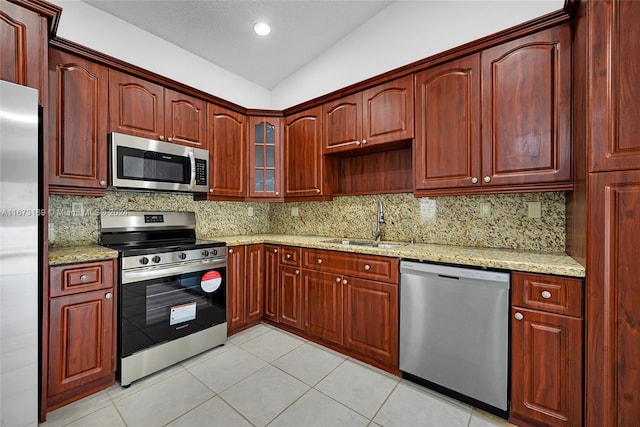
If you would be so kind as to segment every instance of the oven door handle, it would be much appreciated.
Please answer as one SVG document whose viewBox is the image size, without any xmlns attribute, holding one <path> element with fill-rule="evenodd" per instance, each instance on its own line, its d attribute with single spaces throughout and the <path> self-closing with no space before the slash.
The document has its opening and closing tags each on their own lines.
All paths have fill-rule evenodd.
<svg viewBox="0 0 640 427">
<path fill-rule="evenodd" d="M 205 271 L 222 267 L 226 267 L 226 260 L 222 259 L 218 260 L 212 260 L 209 262 L 200 262 L 188 264 L 181 264 L 170 266 L 141 268 L 131 271 L 122 271 L 122 284 L 137 282 L 171 276 L 201 271 Z"/>
</svg>

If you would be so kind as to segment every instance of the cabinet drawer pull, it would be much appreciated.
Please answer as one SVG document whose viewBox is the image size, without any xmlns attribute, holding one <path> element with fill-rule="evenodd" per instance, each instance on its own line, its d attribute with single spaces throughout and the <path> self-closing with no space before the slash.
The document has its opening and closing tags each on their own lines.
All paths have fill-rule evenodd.
<svg viewBox="0 0 640 427">
<path fill-rule="evenodd" d="M 548 291 L 544 290 L 546 291 L 542 291 L 541 294 L 542 298 L 547 299 L 551 298 L 552 294 Z"/>
<path fill-rule="evenodd" d="M 476 184 L 478 182 L 478 178 L 476 177 L 472 177 L 471 179 L 471 183 Z"/>
<path fill-rule="evenodd" d="M 296 275 L 300 274 L 300 270 L 296 269 L 295 272 Z"/>
<path fill-rule="evenodd" d="M 82 283 L 86 283 L 88 280 L 88 276 L 86 274 L 82 274 L 80 277 L 80 282 Z"/>
<path fill-rule="evenodd" d="M 365 264 L 364 266 L 364 270 L 367 271 L 368 271 L 372 268 L 371 267 L 369 264 Z"/>
<path fill-rule="evenodd" d="M 229 249 L 228 252 L 229 253 L 233 253 L 233 249 Z"/>
<path fill-rule="evenodd" d="M 514 318 L 517 320 L 522 320 L 524 316 L 519 312 L 517 312 L 514 314 Z"/>
<path fill-rule="evenodd" d="M 337 277 L 336 280 L 337 283 L 340 283 L 341 282 L 341 278 L 339 277 Z"/>
<path fill-rule="evenodd" d="M 289 253 L 286 254 L 286 259 L 291 259 L 292 257 L 293 256 Z"/>
<path fill-rule="evenodd" d="M 491 177 L 489 176 L 485 176 L 484 178 L 484 182 L 487 183 L 491 182 Z"/>
<path fill-rule="evenodd" d="M 273 250 L 274 253 L 278 253 L 278 249 L 276 248 L 274 249 Z"/>
<path fill-rule="evenodd" d="M 102 180 L 99 182 L 99 185 L 104 187 L 107 184 L 106 181 Z"/>
<path fill-rule="evenodd" d="M 105 298 L 108 300 L 110 300 L 112 297 L 113 296 L 111 292 L 107 292 L 109 293 L 106 293 Z"/>
<path fill-rule="evenodd" d="M 323 262 L 324 261 L 320 258 L 317 259 L 317 264 L 322 264 Z"/>
</svg>

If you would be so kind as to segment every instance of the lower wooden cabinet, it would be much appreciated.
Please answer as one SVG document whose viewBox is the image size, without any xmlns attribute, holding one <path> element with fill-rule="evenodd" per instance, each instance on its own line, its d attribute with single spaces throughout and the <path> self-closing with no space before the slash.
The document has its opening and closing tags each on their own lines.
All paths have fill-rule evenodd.
<svg viewBox="0 0 640 427">
<path fill-rule="evenodd" d="M 302 329 L 302 313 L 301 309 L 302 301 L 300 269 L 295 267 L 287 267 L 281 266 L 279 270 L 279 294 L 278 298 L 279 323 L 290 326 L 297 329 Z"/>
<path fill-rule="evenodd" d="M 115 381 L 116 359 L 116 316 L 115 312 L 116 290 L 114 285 L 115 271 L 115 260 L 101 262 L 77 264 L 50 267 L 50 288 L 48 304 L 48 344 L 47 371 L 48 379 L 44 385 L 47 397 L 45 404 L 47 411 L 51 410 L 112 385 Z"/>
<path fill-rule="evenodd" d="M 582 426 L 583 366 L 583 314 L 582 280 L 533 274 L 513 273 L 512 277 L 511 378 L 511 423 L 546 426 Z"/>
<path fill-rule="evenodd" d="M 306 333 L 331 342 L 342 345 L 343 341 L 343 279 L 341 275 L 305 269 L 302 274 L 303 302 L 302 306 L 303 318 L 303 328 Z"/>
<path fill-rule="evenodd" d="M 227 261 L 227 325 L 229 335 L 252 324 L 259 322 L 263 318 L 264 272 L 264 244 L 255 244 L 257 245 L 237 246 L 229 247 Z"/>
<path fill-rule="evenodd" d="M 268 320 L 275 322 L 279 322 L 279 311 L 278 307 L 279 295 L 279 251 L 278 246 L 270 245 L 264 245 L 265 266 L 264 277 L 264 304 L 263 317 Z"/>
</svg>

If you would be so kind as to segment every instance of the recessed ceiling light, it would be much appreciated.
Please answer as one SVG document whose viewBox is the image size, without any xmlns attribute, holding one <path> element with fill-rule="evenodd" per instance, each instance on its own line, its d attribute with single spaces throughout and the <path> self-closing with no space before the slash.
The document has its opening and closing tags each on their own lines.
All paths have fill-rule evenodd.
<svg viewBox="0 0 640 427">
<path fill-rule="evenodd" d="M 271 31 L 271 29 L 270 25 L 264 22 L 259 22 L 255 24 L 253 28 L 255 33 L 260 36 L 264 36 L 268 35 Z"/>
</svg>

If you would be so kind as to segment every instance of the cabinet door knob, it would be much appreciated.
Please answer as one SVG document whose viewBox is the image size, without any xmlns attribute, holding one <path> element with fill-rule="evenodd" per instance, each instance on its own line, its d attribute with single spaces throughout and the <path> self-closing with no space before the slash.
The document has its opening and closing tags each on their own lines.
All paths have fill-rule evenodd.
<svg viewBox="0 0 640 427">
<path fill-rule="evenodd" d="M 318 187 L 316 190 L 316 194 L 317 192 L 319 194 L 321 191 Z"/>
<path fill-rule="evenodd" d="M 552 294 L 548 291 L 544 290 L 546 291 L 542 291 L 541 294 L 542 298 L 547 299 L 551 298 Z"/>
<path fill-rule="evenodd" d="M 83 283 L 87 282 L 88 280 L 88 276 L 86 274 L 82 274 L 80 277 L 80 282 Z"/>
<path fill-rule="evenodd" d="M 213 193 L 213 189 L 211 187 L 209 190 L 210 193 Z"/>
<path fill-rule="evenodd" d="M 233 253 L 233 249 L 229 249 L 228 252 L 229 253 Z"/>
<path fill-rule="evenodd" d="M 348 283 L 347 279 L 345 279 L 342 281 L 343 285 L 347 285 Z"/>
<path fill-rule="evenodd" d="M 484 178 L 484 182 L 487 183 L 491 182 L 491 177 L 489 176 L 485 176 Z"/>
<path fill-rule="evenodd" d="M 368 264 L 365 264 L 364 269 L 365 271 L 369 271 L 371 268 L 372 267 Z"/>
<path fill-rule="evenodd" d="M 514 314 L 514 318 L 517 320 L 522 320 L 524 316 L 519 312 L 517 312 Z"/>
<path fill-rule="evenodd" d="M 358 146 L 360 146 L 361 143 L 358 139 L 356 142 L 355 140 L 355 145 Z"/>
<path fill-rule="evenodd" d="M 289 253 L 286 254 L 286 259 L 291 259 L 292 257 L 293 256 Z"/>
<path fill-rule="evenodd" d="M 170 136 L 167 140 L 168 142 L 172 142 L 173 140 L 172 136 L 171 138 Z"/>
<path fill-rule="evenodd" d="M 102 180 L 99 182 L 99 185 L 104 187 L 107 184 L 106 181 Z"/>
<path fill-rule="evenodd" d="M 274 253 L 278 253 L 278 249 L 276 248 L 274 249 L 273 250 Z"/>
<path fill-rule="evenodd" d="M 110 300 L 112 297 L 113 296 L 111 292 L 107 292 L 109 293 L 106 293 L 105 298 L 108 300 Z"/>
<path fill-rule="evenodd" d="M 322 264 L 323 260 L 320 258 L 317 259 L 317 264 Z"/>
<path fill-rule="evenodd" d="M 471 179 L 471 183 L 476 184 L 478 182 L 478 178 L 476 177 L 472 177 Z"/>
<path fill-rule="evenodd" d="M 275 195 L 279 195 L 279 191 L 278 193 L 276 190 Z"/>
<path fill-rule="evenodd" d="M 296 269 L 295 272 L 296 275 L 300 274 L 300 270 Z"/>
<path fill-rule="evenodd" d="M 339 277 L 337 277 L 336 280 L 337 283 L 340 283 L 341 282 L 341 278 Z"/>
<path fill-rule="evenodd" d="M 367 143 L 366 139 L 363 139 L 362 141 L 362 145 L 365 145 Z"/>
<path fill-rule="evenodd" d="M 161 141 L 164 141 L 164 135 L 160 135 L 159 138 Z"/>
</svg>

